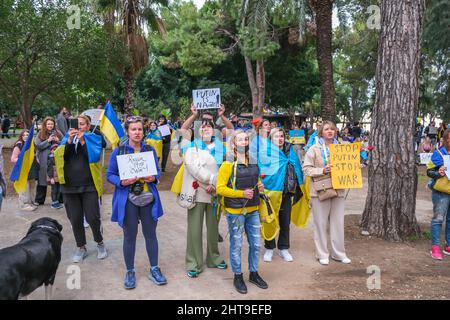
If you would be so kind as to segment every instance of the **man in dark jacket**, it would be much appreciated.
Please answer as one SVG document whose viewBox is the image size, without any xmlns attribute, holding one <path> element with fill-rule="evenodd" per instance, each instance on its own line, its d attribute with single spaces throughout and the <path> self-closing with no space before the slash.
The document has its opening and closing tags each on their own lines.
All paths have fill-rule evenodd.
<svg viewBox="0 0 450 320">
<path fill-rule="evenodd" d="M 2 134 L 2 138 L 10 138 L 9 134 L 8 133 L 11 123 L 11 122 L 7 114 L 4 114 L 4 116 L 1 124 Z"/>
</svg>

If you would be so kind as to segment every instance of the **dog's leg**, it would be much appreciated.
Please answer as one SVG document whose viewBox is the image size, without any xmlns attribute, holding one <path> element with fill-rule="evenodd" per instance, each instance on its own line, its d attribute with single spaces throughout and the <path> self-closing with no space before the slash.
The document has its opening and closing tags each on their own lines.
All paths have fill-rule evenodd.
<svg viewBox="0 0 450 320">
<path fill-rule="evenodd" d="M 53 285 L 49 284 L 51 285 L 46 285 L 45 288 L 45 300 L 51 300 L 52 296 L 52 291 Z"/>
</svg>

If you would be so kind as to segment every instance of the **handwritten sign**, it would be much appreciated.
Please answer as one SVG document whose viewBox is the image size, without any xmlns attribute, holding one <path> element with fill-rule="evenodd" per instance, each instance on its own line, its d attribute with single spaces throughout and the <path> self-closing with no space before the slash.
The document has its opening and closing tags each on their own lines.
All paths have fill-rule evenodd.
<svg viewBox="0 0 450 320">
<path fill-rule="evenodd" d="M 88 109 L 90 110 L 85 110 L 82 114 L 89 116 L 91 119 L 91 124 L 95 126 L 98 126 L 100 123 L 100 119 L 103 114 L 104 110 L 102 109 Z"/>
<path fill-rule="evenodd" d="M 171 135 L 170 129 L 169 125 L 161 125 L 163 126 L 159 126 L 158 129 L 161 133 L 162 136 L 164 137 L 170 135 Z"/>
<path fill-rule="evenodd" d="M 140 153 L 134 153 L 122 155 L 117 156 L 117 159 L 119 171 L 119 175 L 121 180 L 128 179 L 136 177 L 139 178 L 157 175 L 157 169 L 155 160 L 152 152 L 142 152 Z"/>
<path fill-rule="evenodd" d="M 427 165 L 431 160 L 432 153 L 421 153 L 419 154 L 420 158 L 420 164 L 425 165 Z"/>
<path fill-rule="evenodd" d="M 330 163 L 332 166 L 331 172 L 332 184 L 334 189 L 339 189 L 362 188 L 362 176 L 360 162 L 360 154 L 361 142 L 349 144 L 332 144 L 329 146 L 330 150 Z"/>
<path fill-rule="evenodd" d="M 218 88 L 213 88 L 211 89 L 207 89 L 193 90 L 193 102 L 197 110 L 208 109 L 216 109 L 220 107 L 221 102 L 220 89 Z"/>
<path fill-rule="evenodd" d="M 450 155 L 444 155 L 443 157 L 444 163 L 445 164 L 443 164 L 446 168 L 445 172 L 448 179 L 450 180 Z"/>
<path fill-rule="evenodd" d="M 306 132 L 302 129 L 300 130 L 290 130 L 289 132 L 290 142 L 293 144 L 306 144 L 305 133 Z"/>
</svg>

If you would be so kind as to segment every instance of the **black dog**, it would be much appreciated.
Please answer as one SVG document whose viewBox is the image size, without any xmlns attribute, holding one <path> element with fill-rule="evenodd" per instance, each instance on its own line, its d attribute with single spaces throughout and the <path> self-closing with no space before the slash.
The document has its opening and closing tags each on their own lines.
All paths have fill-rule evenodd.
<svg viewBox="0 0 450 320">
<path fill-rule="evenodd" d="M 21 296 L 27 296 L 36 289 L 44 284 L 47 298 L 55 279 L 55 275 L 61 258 L 61 247 L 63 239 L 61 233 L 62 227 L 56 220 L 46 217 L 37 220 L 32 223 L 26 236 L 17 244 L 0 250 L 0 299 L 17 299 Z"/>
</svg>

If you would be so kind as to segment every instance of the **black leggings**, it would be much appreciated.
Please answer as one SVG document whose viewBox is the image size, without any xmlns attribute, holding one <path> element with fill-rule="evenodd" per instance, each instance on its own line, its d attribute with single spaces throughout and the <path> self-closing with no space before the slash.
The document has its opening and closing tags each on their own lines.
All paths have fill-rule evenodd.
<svg viewBox="0 0 450 320">
<path fill-rule="evenodd" d="M 162 156 L 161 167 L 162 171 L 165 171 L 168 159 L 168 158 L 170 151 L 170 143 L 163 143 L 163 152 Z"/>
<path fill-rule="evenodd" d="M 279 221 L 280 229 L 277 246 L 279 250 L 289 249 L 290 245 L 290 241 L 289 237 L 290 231 L 291 213 L 292 207 L 292 196 L 284 193 L 282 200 L 279 213 Z M 269 241 L 265 240 L 265 249 L 276 249 L 276 243 L 275 238 Z"/>
<path fill-rule="evenodd" d="M 126 267 L 128 271 L 134 269 L 134 260 L 136 248 L 136 242 L 139 220 L 141 221 L 143 234 L 145 239 L 146 248 L 150 264 L 152 267 L 158 265 L 158 243 L 156 233 L 157 221 L 154 221 L 152 217 L 152 205 L 144 207 L 138 207 L 127 200 L 125 211 L 125 215 L 123 229 L 124 234 L 123 251 Z"/>
<path fill-rule="evenodd" d="M 102 232 L 98 194 L 95 190 L 94 192 L 76 193 L 64 193 L 63 198 L 67 214 L 72 226 L 77 247 L 81 247 L 86 245 L 86 238 L 83 220 L 85 214 L 87 222 L 88 222 L 93 233 L 94 241 L 100 243 L 103 241 Z"/>
</svg>

